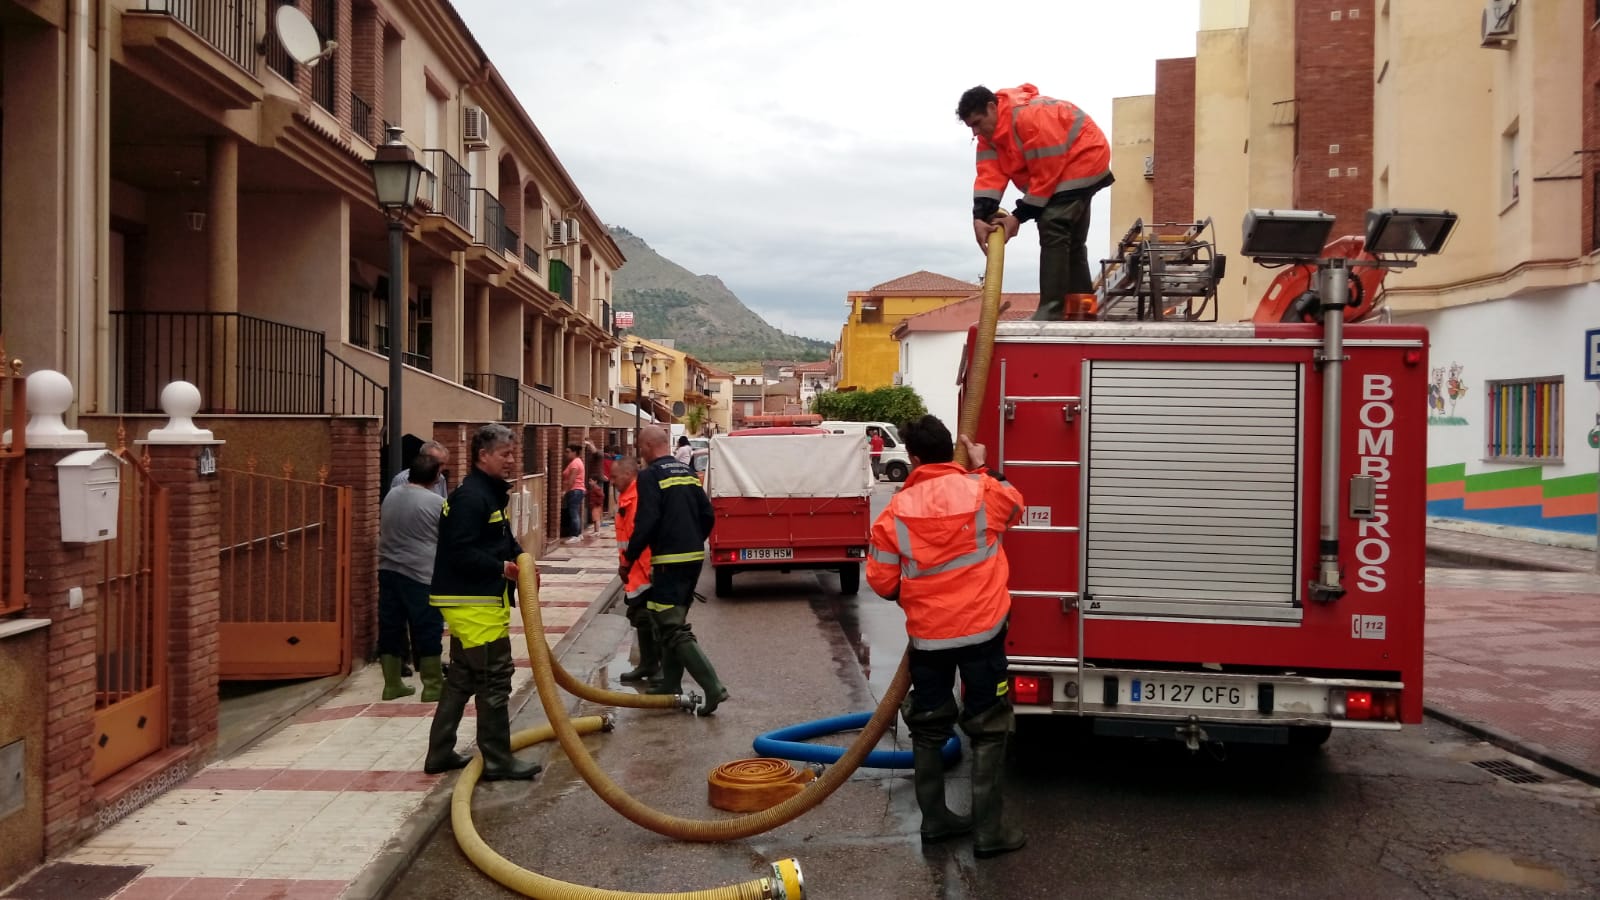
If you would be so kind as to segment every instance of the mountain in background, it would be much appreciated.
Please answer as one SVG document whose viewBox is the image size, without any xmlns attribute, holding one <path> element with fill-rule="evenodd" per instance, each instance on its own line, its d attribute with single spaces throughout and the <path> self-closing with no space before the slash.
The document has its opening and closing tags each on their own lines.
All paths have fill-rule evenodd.
<svg viewBox="0 0 1600 900">
<path fill-rule="evenodd" d="M 672 339 L 676 348 L 708 362 L 772 359 L 803 361 L 827 359 L 832 343 L 783 333 L 751 310 L 714 275 L 696 275 L 657 253 L 641 239 L 622 227 L 610 226 L 610 232 L 627 260 L 615 276 L 613 298 L 615 310 L 634 312 L 632 333 L 648 339 Z"/>
</svg>

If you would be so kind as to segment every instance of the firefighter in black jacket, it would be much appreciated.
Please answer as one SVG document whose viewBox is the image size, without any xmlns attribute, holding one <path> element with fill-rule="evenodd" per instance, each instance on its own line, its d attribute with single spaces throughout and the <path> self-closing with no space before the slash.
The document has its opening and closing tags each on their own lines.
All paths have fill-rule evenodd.
<svg viewBox="0 0 1600 900">
<path fill-rule="evenodd" d="M 477 431 L 471 443 L 473 470 L 450 495 L 441 512 L 439 538 L 430 593 L 430 605 L 440 609 L 451 633 L 447 679 L 432 722 L 425 772 L 433 774 L 464 766 L 468 759 L 455 752 L 456 733 L 468 698 L 477 698 L 477 744 L 484 761 L 482 780 L 530 780 L 542 769 L 539 764 L 517 762 L 510 748 L 509 699 L 514 668 L 509 627 L 517 574 L 516 557 L 522 552 L 508 522 L 509 479 L 514 478 L 518 462 L 514 437 L 503 425 L 486 425 Z"/>
<path fill-rule="evenodd" d="M 668 431 L 654 426 L 643 429 L 640 436 L 641 457 L 651 461 L 637 476 L 638 509 L 633 533 L 618 571 L 626 581 L 628 570 L 648 547 L 652 557 L 651 586 L 646 605 L 662 661 L 662 682 L 647 691 L 653 694 L 680 694 L 683 671 L 687 670 L 707 693 L 696 714 L 711 715 L 729 695 L 691 630 L 687 617 L 705 556 L 705 543 L 714 524 L 714 512 L 695 471 L 672 456 Z"/>
</svg>

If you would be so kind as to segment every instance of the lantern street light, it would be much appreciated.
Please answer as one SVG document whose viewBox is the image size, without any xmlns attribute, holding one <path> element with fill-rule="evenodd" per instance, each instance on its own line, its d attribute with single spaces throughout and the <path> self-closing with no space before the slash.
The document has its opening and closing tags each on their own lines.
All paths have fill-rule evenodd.
<svg viewBox="0 0 1600 900">
<path fill-rule="evenodd" d="M 640 425 L 640 408 L 642 401 L 642 367 L 648 352 L 642 343 L 635 342 L 630 351 L 630 355 L 635 369 L 636 382 L 635 387 L 635 414 L 634 449 L 636 456 L 639 451 Z"/>
<path fill-rule="evenodd" d="M 383 484 L 387 486 L 401 467 L 401 426 L 403 411 L 402 393 L 403 363 L 402 313 L 408 294 L 403 252 L 405 220 L 415 205 L 425 168 L 415 157 L 410 147 L 401 141 L 401 128 L 391 126 L 387 129 L 386 142 L 377 148 L 370 165 L 378 205 L 388 219 L 388 236 L 390 261 L 387 324 L 389 336 L 389 372 L 387 392 L 387 448 Z"/>
</svg>

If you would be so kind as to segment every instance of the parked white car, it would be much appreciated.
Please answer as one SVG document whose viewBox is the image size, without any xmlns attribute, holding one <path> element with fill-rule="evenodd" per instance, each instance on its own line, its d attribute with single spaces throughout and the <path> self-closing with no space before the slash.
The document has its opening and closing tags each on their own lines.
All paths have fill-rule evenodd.
<svg viewBox="0 0 1600 900">
<path fill-rule="evenodd" d="M 903 482 L 911 470 L 910 459 L 904 448 L 896 426 L 883 422 L 859 422 L 835 420 L 825 420 L 818 426 L 837 434 L 865 434 L 868 428 L 878 428 L 884 436 L 884 444 L 880 459 L 883 477 L 892 482 Z"/>
</svg>

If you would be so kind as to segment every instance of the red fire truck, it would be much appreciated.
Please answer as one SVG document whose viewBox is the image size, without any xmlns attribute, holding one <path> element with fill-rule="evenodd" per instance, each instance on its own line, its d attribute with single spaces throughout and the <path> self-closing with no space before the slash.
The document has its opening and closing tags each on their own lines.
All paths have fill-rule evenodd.
<svg viewBox="0 0 1600 900">
<path fill-rule="evenodd" d="M 1420 326 L 1355 322 L 1378 308 L 1382 273 L 1442 247 L 1455 216 L 1403 210 L 1371 212 L 1367 238 L 1327 244 L 1328 215 L 1255 211 L 1246 220 L 1245 254 L 1286 268 L 1266 297 L 1279 321 L 1205 322 L 1223 266 L 1199 222 L 1162 230 L 1136 225 L 1102 273 L 1093 320 L 999 324 L 976 438 L 1026 500 L 1024 519 L 1005 539 L 1013 601 L 1008 641 L 1017 714 L 1090 717 L 1097 734 L 1176 738 L 1193 748 L 1214 741 L 1321 744 L 1333 728 L 1395 729 L 1422 718 L 1422 685 L 1427 334 Z"/>
</svg>

